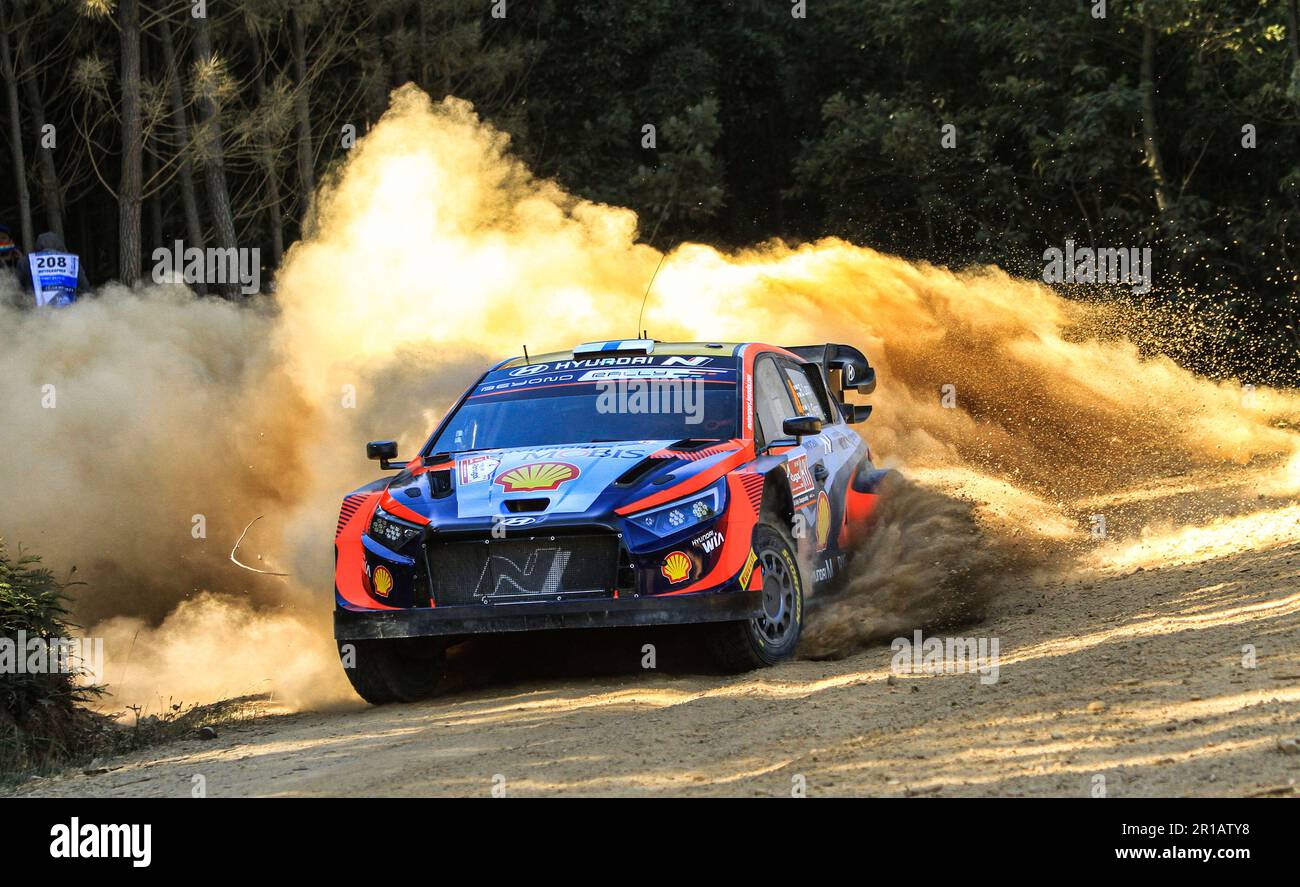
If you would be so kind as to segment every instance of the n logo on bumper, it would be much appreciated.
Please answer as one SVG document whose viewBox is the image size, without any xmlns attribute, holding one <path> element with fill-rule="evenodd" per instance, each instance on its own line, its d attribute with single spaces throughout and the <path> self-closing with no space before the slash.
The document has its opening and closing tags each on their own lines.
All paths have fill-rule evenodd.
<svg viewBox="0 0 1300 887">
<path fill-rule="evenodd" d="M 487 599 L 500 596 L 554 595 L 564 591 L 562 579 L 572 552 L 558 548 L 539 548 L 531 552 L 522 567 L 509 558 L 501 555 L 491 555 L 484 567 L 474 591 L 475 596 Z"/>
</svg>

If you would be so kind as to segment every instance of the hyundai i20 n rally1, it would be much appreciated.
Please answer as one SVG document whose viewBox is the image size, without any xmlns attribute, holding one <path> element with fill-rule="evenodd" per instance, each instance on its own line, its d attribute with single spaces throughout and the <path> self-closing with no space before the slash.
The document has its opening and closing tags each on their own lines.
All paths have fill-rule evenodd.
<svg viewBox="0 0 1300 887">
<path fill-rule="evenodd" d="M 491 368 L 461 397 L 416 456 L 400 464 L 393 440 L 368 443 L 368 455 L 396 473 L 345 496 L 336 529 L 335 635 L 348 677 L 361 697 L 374 704 L 420 699 L 437 689 L 448 647 L 472 635 L 555 629 L 702 623 L 713 654 L 726 670 L 748 670 L 791 657 L 800 638 L 806 594 L 835 582 L 876 501 L 879 479 L 866 444 L 848 425 L 866 419 L 871 407 L 846 402 L 846 392 L 871 393 L 876 376 L 860 350 L 836 344 L 784 348 L 761 344 L 667 343 L 643 339 L 592 343 L 560 353 L 508 359 Z"/>
</svg>

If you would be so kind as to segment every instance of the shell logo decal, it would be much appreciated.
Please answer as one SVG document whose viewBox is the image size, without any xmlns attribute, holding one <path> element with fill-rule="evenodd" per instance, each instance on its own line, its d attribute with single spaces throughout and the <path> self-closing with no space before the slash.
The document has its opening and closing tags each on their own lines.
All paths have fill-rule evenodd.
<svg viewBox="0 0 1300 887">
<path fill-rule="evenodd" d="M 574 479 L 579 476 L 580 470 L 572 464 L 561 462 L 538 462 L 518 466 L 500 474 L 494 482 L 502 486 L 505 492 L 536 491 L 551 491 L 556 489 L 563 483 Z"/>
<path fill-rule="evenodd" d="M 816 543 L 818 549 L 825 548 L 828 541 L 831 522 L 830 504 L 826 493 L 822 491 L 818 495 L 816 525 Z"/>
<path fill-rule="evenodd" d="M 665 557 L 661 566 L 661 573 L 671 584 L 675 584 L 686 579 L 690 572 L 692 565 L 690 558 L 683 551 L 678 550 L 672 552 Z"/>
<path fill-rule="evenodd" d="M 378 597 L 387 598 L 392 590 L 394 583 L 391 572 L 385 566 L 379 566 L 374 570 L 372 581 L 374 592 Z"/>
</svg>

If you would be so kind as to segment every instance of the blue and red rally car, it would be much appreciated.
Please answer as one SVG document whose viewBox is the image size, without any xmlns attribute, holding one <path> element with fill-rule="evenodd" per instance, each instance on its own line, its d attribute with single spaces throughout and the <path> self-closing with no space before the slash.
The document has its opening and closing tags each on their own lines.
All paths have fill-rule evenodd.
<svg viewBox="0 0 1300 887">
<path fill-rule="evenodd" d="M 639 339 L 584 344 L 565 352 L 503 360 L 469 388 L 415 457 L 400 465 L 394 441 L 370 442 L 366 453 L 395 474 L 354 491 L 343 500 L 336 533 L 335 635 L 346 672 L 358 694 L 373 704 L 414 700 L 431 694 L 442 677 L 445 649 L 470 635 L 561 628 L 707 623 L 712 650 L 724 668 L 744 671 L 792 656 L 801 632 L 805 594 L 835 581 L 876 500 L 880 476 L 861 437 L 847 426 L 868 418 L 871 407 L 846 402 L 846 392 L 871 393 L 876 375 L 858 349 L 836 344 L 785 348 L 761 344 L 683 343 Z"/>
</svg>

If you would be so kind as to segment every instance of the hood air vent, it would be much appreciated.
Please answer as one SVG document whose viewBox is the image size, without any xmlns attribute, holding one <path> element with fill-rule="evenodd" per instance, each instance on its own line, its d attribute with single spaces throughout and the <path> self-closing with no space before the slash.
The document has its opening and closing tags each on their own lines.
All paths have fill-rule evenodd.
<svg viewBox="0 0 1300 887">
<path fill-rule="evenodd" d="M 546 497 L 540 497 L 538 498 L 525 498 L 506 500 L 505 505 L 507 511 L 514 513 L 528 513 L 544 511 L 550 505 L 550 498 Z"/>
</svg>

